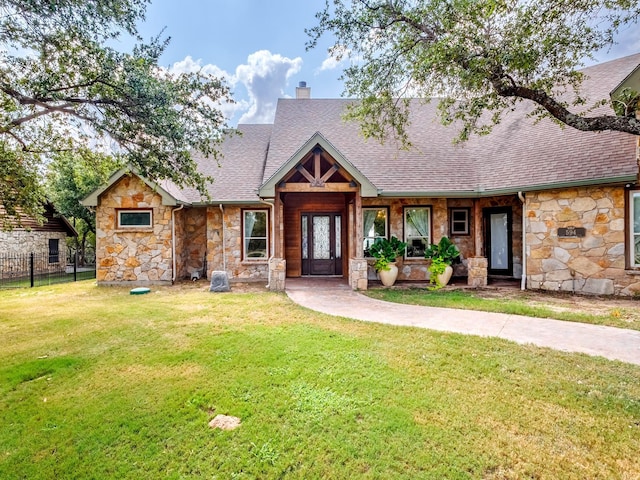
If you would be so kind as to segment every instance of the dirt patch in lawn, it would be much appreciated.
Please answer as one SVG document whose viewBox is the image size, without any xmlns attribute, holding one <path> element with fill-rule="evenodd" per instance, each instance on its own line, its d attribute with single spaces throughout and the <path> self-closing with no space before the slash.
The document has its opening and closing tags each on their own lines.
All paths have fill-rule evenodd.
<svg viewBox="0 0 640 480">
<path fill-rule="evenodd" d="M 489 299 L 494 298 L 519 300 L 534 305 L 544 306 L 559 311 L 580 311 L 597 315 L 611 314 L 616 311 L 624 312 L 626 316 L 632 316 L 635 321 L 640 321 L 640 300 L 605 296 L 591 296 L 576 294 L 557 292 L 523 291 L 515 289 L 498 287 L 494 289 L 483 289 L 475 290 L 474 293 L 480 297 Z"/>
<path fill-rule="evenodd" d="M 496 285 L 478 289 L 466 287 L 466 285 L 456 284 L 444 287 L 449 290 L 462 289 L 484 299 L 509 299 L 526 303 L 535 306 L 545 307 L 558 312 L 570 311 L 603 316 L 612 316 L 630 324 L 640 324 L 640 298 L 573 294 L 569 292 L 555 292 L 536 290 L 521 290 L 518 282 L 505 282 L 505 285 Z M 428 284 L 407 283 L 396 284 L 393 288 L 426 288 Z"/>
</svg>

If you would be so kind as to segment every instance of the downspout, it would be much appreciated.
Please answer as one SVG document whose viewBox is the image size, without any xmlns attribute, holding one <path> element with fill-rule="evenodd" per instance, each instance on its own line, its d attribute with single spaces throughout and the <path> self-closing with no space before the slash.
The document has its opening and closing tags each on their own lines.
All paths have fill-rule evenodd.
<svg viewBox="0 0 640 480">
<path fill-rule="evenodd" d="M 175 212 L 180 210 L 184 208 L 184 204 L 182 204 L 177 208 L 173 209 L 171 214 L 172 218 L 172 270 L 173 268 L 172 277 L 172 284 L 174 283 L 177 275 L 176 268 L 177 270 L 176 253 L 176 247 L 175 224 Z"/>
<path fill-rule="evenodd" d="M 270 221 L 271 227 L 271 240 L 270 242 L 271 254 L 268 260 L 268 282 L 266 286 L 267 289 L 270 289 L 271 281 L 271 267 L 270 269 L 272 259 L 275 258 L 275 203 L 269 202 L 261 198 L 258 199 L 261 203 L 269 206 L 271 211 Z"/>
<path fill-rule="evenodd" d="M 226 266 L 226 242 L 225 227 L 224 212 L 224 208 L 222 204 L 219 204 L 219 208 L 221 212 L 222 235 L 222 244 L 223 266 L 223 270 L 226 274 L 227 269 Z"/>
<path fill-rule="evenodd" d="M 518 193 L 518 197 L 522 204 L 522 269 L 521 286 L 521 290 L 526 290 L 527 264 L 526 241 L 526 202 L 524 194 L 521 190 Z"/>
</svg>

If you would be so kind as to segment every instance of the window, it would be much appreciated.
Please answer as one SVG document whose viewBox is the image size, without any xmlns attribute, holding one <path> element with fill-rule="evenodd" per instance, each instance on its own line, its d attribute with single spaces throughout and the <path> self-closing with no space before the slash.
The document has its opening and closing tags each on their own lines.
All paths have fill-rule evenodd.
<svg viewBox="0 0 640 480">
<path fill-rule="evenodd" d="M 152 210 L 150 209 L 138 210 L 118 210 L 118 228 L 143 228 L 152 226 Z"/>
<path fill-rule="evenodd" d="M 363 208 L 363 248 L 365 257 L 372 257 L 368 250 L 377 238 L 388 238 L 388 225 L 387 220 L 388 216 L 388 212 L 387 208 Z"/>
<path fill-rule="evenodd" d="M 48 242 L 49 253 L 48 258 L 49 263 L 59 263 L 59 239 L 49 239 Z"/>
<path fill-rule="evenodd" d="M 470 210 L 467 208 L 451 208 L 450 211 L 450 235 L 469 235 L 470 232 L 469 225 Z"/>
<path fill-rule="evenodd" d="M 405 241 L 407 244 L 406 258 L 424 258 L 424 254 L 425 250 L 430 243 L 431 222 L 430 217 L 431 211 L 430 207 L 406 207 L 404 210 L 404 223 Z"/>
<path fill-rule="evenodd" d="M 259 260 L 268 258 L 268 210 L 243 210 L 243 255 L 245 260 Z"/>
<path fill-rule="evenodd" d="M 640 191 L 630 191 L 630 198 L 629 207 L 630 213 L 630 246 L 631 244 L 630 253 L 630 265 L 633 267 L 640 267 Z"/>
</svg>

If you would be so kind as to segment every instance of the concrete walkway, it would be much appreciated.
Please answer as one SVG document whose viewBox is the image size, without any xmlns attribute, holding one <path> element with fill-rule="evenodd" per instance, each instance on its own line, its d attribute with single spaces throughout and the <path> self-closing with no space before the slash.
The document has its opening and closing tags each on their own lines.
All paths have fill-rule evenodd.
<svg viewBox="0 0 640 480">
<path fill-rule="evenodd" d="M 401 326 L 409 326 L 442 331 L 501 338 L 524 344 L 530 344 L 570 352 L 579 352 L 640 365 L 640 331 L 586 324 L 505 314 L 399 304 L 372 299 L 354 291 L 343 280 L 319 279 L 287 279 L 286 293 L 292 300 L 300 305 L 322 313 L 364 321 L 375 322 Z"/>
</svg>

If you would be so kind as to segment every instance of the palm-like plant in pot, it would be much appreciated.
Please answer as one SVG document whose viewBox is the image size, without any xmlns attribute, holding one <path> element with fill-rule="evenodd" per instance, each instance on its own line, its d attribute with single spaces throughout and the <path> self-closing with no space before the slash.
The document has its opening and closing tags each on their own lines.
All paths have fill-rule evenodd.
<svg viewBox="0 0 640 480">
<path fill-rule="evenodd" d="M 447 284 L 452 276 L 453 270 L 451 264 L 459 258 L 460 252 L 455 244 L 447 237 L 443 236 L 438 244 L 431 244 L 425 251 L 425 258 L 431 259 L 431 263 L 428 268 L 430 275 L 430 283 L 434 285 L 434 288 L 441 288 Z"/>
<path fill-rule="evenodd" d="M 390 286 L 394 284 L 398 274 L 398 270 L 395 264 L 397 257 L 403 255 L 407 244 L 393 235 L 390 239 L 382 238 L 378 238 L 370 248 L 370 253 L 376 259 L 374 266 L 380 277 L 381 282 L 386 286 Z"/>
</svg>

